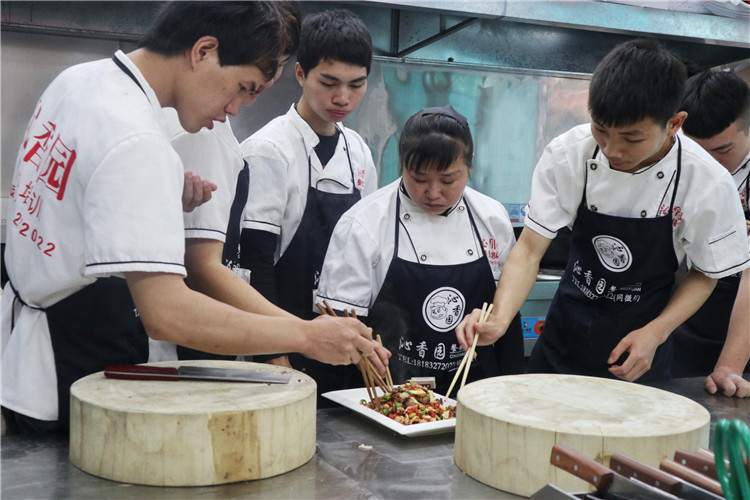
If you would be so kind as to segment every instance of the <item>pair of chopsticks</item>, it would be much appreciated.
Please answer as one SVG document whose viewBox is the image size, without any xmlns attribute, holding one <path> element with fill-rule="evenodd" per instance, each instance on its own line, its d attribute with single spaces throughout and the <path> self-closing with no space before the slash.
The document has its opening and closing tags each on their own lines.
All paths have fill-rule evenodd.
<svg viewBox="0 0 750 500">
<path fill-rule="evenodd" d="M 476 347 L 479 335 L 476 331 L 472 345 L 465 354 L 457 370 L 453 380 L 445 396 L 447 398 L 448 398 L 463 369 L 463 375 L 460 387 L 459 389 L 464 387 Z M 479 323 L 485 322 L 489 316 L 492 310 L 494 304 L 487 304 L 486 301 L 483 305 L 479 320 Z"/>
<path fill-rule="evenodd" d="M 393 383 L 389 368 L 387 371 L 385 380 L 379 375 L 368 358 L 364 356 L 358 364 L 358 366 L 362 374 L 371 403 L 376 404 L 377 398 L 376 388 L 380 388 L 384 394 L 393 390 Z M 325 307 L 319 303 L 315 304 L 321 313 L 333 316 L 338 316 L 335 312 L 324 299 L 323 303 Z M 356 312 L 352 309 L 351 314 L 345 310 L 346 317 L 352 317 L 357 319 Z M 377 341 L 383 346 L 380 335 L 377 335 Z"/>
</svg>

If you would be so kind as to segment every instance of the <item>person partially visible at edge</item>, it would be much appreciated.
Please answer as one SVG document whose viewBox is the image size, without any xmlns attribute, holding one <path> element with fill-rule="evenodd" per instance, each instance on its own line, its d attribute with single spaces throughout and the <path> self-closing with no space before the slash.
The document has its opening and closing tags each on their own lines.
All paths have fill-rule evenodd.
<svg viewBox="0 0 750 500">
<path fill-rule="evenodd" d="M 474 153 L 474 145 L 467 118 L 448 105 L 423 109 L 409 118 L 400 134 L 398 149 L 400 178 L 357 203 L 341 217 L 334 231 L 323 266 L 316 299 L 327 302 L 334 310 L 352 309 L 382 338 L 383 344 L 395 354 L 388 364 L 395 383 L 402 383 L 413 377 L 435 377 L 437 393 L 445 395 L 465 353 L 456 342 L 454 328 L 467 311 L 492 300 L 500 273 L 515 242 L 511 220 L 502 204 L 468 187 Z M 522 373 L 524 369 L 523 337 L 520 317 L 517 313 L 506 335 L 492 345 L 478 347 L 467 380 L 471 381 L 492 376 Z M 361 386 L 361 377 L 350 368 L 350 376 L 339 378 L 339 389 Z"/>
<path fill-rule="evenodd" d="M 672 375 L 676 377 L 706 376 L 704 386 L 709 393 L 720 392 L 726 396 L 750 397 L 750 381 L 743 377 L 743 372 L 750 372 L 750 268 L 720 279 L 709 298 L 697 312 L 675 330 Z M 731 174 L 743 209 L 746 221 L 750 221 L 750 86 L 734 72 L 707 70 L 689 77 L 681 107 L 688 115 L 682 127 L 683 132 L 701 146 Z"/>
<path fill-rule="evenodd" d="M 571 227 L 571 248 L 567 265 L 528 364 L 528 372 L 563 373 L 644 381 L 670 377 L 671 333 L 702 305 L 714 288 L 717 279 L 745 270 L 750 264 L 744 218 L 732 176 L 699 145 L 679 131 L 687 114 L 680 109 L 687 73 L 682 61 L 655 41 L 636 39 L 617 45 L 598 65 L 590 81 L 588 106 L 593 122 L 576 127 L 549 142 L 534 171 L 529 206 L 524 228 L 503 269 L 488 322 L 478 324 L 479 310 L 472 311 L 456 329 L 459 342 L 466 349 L 479 333 L 478 345 L 490 344 L 503 335 L 535 283 L 541 257 L 560 228 Z M 675 270 L 687 255 L 693 266 L 673 293 Z"/>
<path fill-rule="evenodd" d="M 357 201 L 377 189 L 377 176 L 370 149 L 359 134 L 343 125 L 344 119 L 356 110 L 365 94 L 372 61 L 372 44 L 369 31 L 360 18 L 348 10 L 332 9 L 309 15 L 303 20 L 294 74 L 303 91 L 299 101 L 291 105 L 287 113 L 275 119 L 241 143 L 241 150 L 249 167 L 249 195 L 243 218 L 240 251 L 240 266 L 250 270 L 254 287 L 272 302 L 294 315 L 308 319 L 318 315 L 313 303 L 313 295 L 333 228 L 343 213 Z M 315 377 L 320 394 L 335 385 L 339 375 L 337 369 L 300 355 L 292 355 L 290 360 L 276 360 Z"/>
<path fill-rule="evenodd" d="M 184 283 L 183 165 L 169 142 L 162 107 L 175 107 L 182 128 L 191 134 L 235 114 L 240 106 L 252 102 L 252 91 L 270 81 L 276 72 L 284 38 L 285 21 L 273 2 L 175 2 L 167 4 L 136 50 L 126 55 L 118 50 L 112 58 L 76 65 L 62 72 L 42 94 L 25 134 L 14 170 L 9 209 L 13 222 L 8 229 L 6 260 L 9 278 L 2 297 L 2 412 L 11 432 L 66 431 L 69 425 L 69 391 L 73 381 L 113 363 L 139 363 L 148 360 L 148 336 L 204 351 L 238 355 L 297 351 L 332 364 L 354 363 L 375 351 L 370 329 L 352 318 L 323 318 L 313 321 L 248 313 L 189 289 Z"/>
</svg>

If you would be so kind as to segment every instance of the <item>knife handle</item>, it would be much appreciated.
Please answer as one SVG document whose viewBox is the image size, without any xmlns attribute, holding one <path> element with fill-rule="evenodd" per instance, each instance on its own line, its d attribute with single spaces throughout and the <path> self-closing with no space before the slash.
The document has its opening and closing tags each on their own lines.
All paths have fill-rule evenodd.
<svg viewBox="0 0 750 500">
<path fill-rule="evenodd" d="M 668 459 L 663 459 L 659 468 L 680 478 L 687 482 L 704 489 L 712 493 L 723 496 L 722 488 L 719 482 L 692 469 L 683 465 Z"/>
<path fill-rule="evenodd" d="M 610 459 L 610 468 L 616 472 L 626 477 L 632 477 L 661 490 L 678 496 L 681 491 L 681 480 L 674 476 L 656 468 L 620 453 L 613 453 Z"/>
<path fill-rule="evenodd" d="M 104 373 L 105 377 L 118 379 L 141 380 L 175 381 L 179 380 L 177 367 L 160 367 L 140 365 L 109 365 L 105 367 Z"/>
<path fill-rule="evenodd" d="M 674 461 L 717 480 L 718 478 L 714 459 L 711 459 L 701 454 L 684 450 L 675 450 Z"/>
<path fill-rule="evenodd" d="M 551 464 L 568 472 L 594 486 L 600 492 L 607 490 L 612 482 L 614 473 L 610 469 L 579 452 L 565 445 L 558 443 L 553 446 L 550 461 Z"/>
</svg>

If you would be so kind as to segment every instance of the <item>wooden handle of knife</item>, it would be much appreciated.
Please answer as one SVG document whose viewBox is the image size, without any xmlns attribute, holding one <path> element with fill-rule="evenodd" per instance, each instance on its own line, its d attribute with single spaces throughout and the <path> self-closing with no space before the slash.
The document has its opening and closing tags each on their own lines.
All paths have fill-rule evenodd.
<svg viewBox="0 0 750 500">
<path fill-rule="evenodd" d="M 715 462 L 714 459 L 709 458 L 704 455 L 697 453 L 684 450 L 675 450 L 674 461 L 708 476 L 714 479 L 718 480 Z"/>
<path fill-rule="evenodd" d="M 104 372 L 105 377 L 118 379 L 143 380 L 175 381 L 179 380 L 177 367 L 160 367 L 140 365 L 106 365 Z"/>
<path fill-rule="evenodd" d="M 633 477 L 649 485 L 677 496 L 681 490 L 681 480 L 678 478 L 668 473 L 620 453 L 614 453 L 610 459 L 610 469 L 626 477 Z"/>
<path fill-rule="evenodd" d="M 551 464 L 566 471 L 596 487 L 597 491 L 607 491 L 613 479 L 613 471 L 581 453 L 565 445 L 557 443 L 553 446 L 550 461 Z"/>
<path fill-rule="evenodd" d="M 663 459 L 659 468 L 676 476 L 694 485 L 702 488 L 718 495 L 723 496 L 723 492 L 719 482 L 703 474 L 683 465 L 668 459 Z"/>
</svg>

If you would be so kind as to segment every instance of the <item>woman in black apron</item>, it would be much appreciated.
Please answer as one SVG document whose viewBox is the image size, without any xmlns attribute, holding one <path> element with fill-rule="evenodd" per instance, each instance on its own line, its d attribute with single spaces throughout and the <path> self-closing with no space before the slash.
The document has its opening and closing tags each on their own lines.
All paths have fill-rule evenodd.
<svg viewBox="0 0 750 500">
<path fill-rule="evenodd" d="M 672 366 L 672 376 L 677 377 L 705 376 L 712 373 L 726 341 L 729 324 L 740 283 L 741 272 L 718 280 L 715 289 L 700 309 L 692 316 L 675 330 L 671 336 L 674 340 L 674 356 Z M 745 199 L 750 201 L 750 182 L 745 182 Z M 750 220 L 750 209 L 744 210 L 746 220 Z M 743 372 L 750 372 L 750 361 L 745 368 Z"/>
<path fill-rule="evenodd" d="M 571 373 L 581 375 L 615 378 L 609 371 L 607 361 L 612 351 L 627 334 L 644 326 L 661 313 L 669 301 L 678 264 L 673 246 L 672 231 L 672 211 L 679 183 L 681 168 L 681 146 L 678 139 L 677 165 L 669 212 L 654 218 L 632 218 L 601 214 L 588 208 L 585 185 L 571 236 L 571 247 L 567 266 L 549 310 L 542 334 L 537 341 L 531 355 L 528 368 L 529 372 Z M 667 341 L 657 348 L 651 367 L 638 381 L 670 377 L 671 341 Z M 599 149 L 598 145 L 591 160 L 587 162 L 586 173 L 599 167 L 595 159 Z M 612 294 L 622 294 L 631 296 L 631 301 L 617 301 L 607 299 Z M 593 281 L 589 286 L 579 271 L 581 269 L 591 270 Z M 610 254 L 609 260 L 600 258 L 602 254 Z M 592 299 L 582 288 L 597 296 Z M 614 364 L 621 364 L 622 358 Z"/>
<path fill-rule="evenodd" d="M 456 343 L 454 328 L 466 312 L 482 306 L 483 302 L 491 303 L 497 286 L 484 248 L 480 257 L 472 262 L 452 265 L 431 265 L 408 261 L 399 257 L 400 197 L 396 204 L 397 220 L 394 233 L 394 255 L 379 293 L 369 312 L 366 323 L 383 338 L 385 347 L 393 353 L 389 366 L 394 381 L 404 382 L 413 377 L 435 377 L 437 394 L 445 394 L 463 357 L 464 351 L 454 351 L 448 347 Z M 493 345 L 476 347 L 477 358 L 472 362 L 467 381 L 523 371 L 523 342 L 520 315 L 517 315 L 505 335 Z M 481 240 L 469 206 L 465 204 L 476 239 Z"/>
<path fill-rule="evenodd" d="M 473 217 L 508 216 L 495 213 L 494 202 L 472 206 L 466 187 L 473 153 L 473 143 L 466 118 L 449 106 L 425 109 L 411 117 L 404 126 L 399 143 L 399 159 L 403 177 L 399 183 L 384 187 L 387 193 L 371 198 L 389 200 L 378 206 L 395 207 L 394 227 L 383 234 L 385 239 L 374 241 L 386 250 L 393 243 L 393 257 L 379 265 L 376 274 L 385 276 L 382 283 L 367 283 L 374 297 L 371 303 L 362 306 L 368 309 L 364 322 L 382 337 L 384 346 L 392 352 L 388 367 L 396 385 L 419 376 L 436 377 L 436 392 L 445 394 L 465 353 L 457 343 L 454 330 L 466 312 L 492 301 L 496 284 L 483 239 L 505 238 L 505 244 L 514 241 L 509 220 L 507 234 L 481 234 Z M 492 376 L 522 372 L 524 368 L 521 318 L 517 315 L 506 335 L 495 344 L 479 348 L 468 377 L 469 381 Z M 353 297 L 345 297 L 347 290 L 342 288 L 338 294 L 334 282 L 341 271 L 335 269 L 337 263 L 326 261 L 325 280 L 331 282 L 332 299 L 338 303 L 347 303 Z M 442 236 L 428 239 L 430 234 L 445 234 L 447 227 L 461 227 L 465 220 L 470 230 L 462 230 L 449 245 Z M 440 264 L 430 264 L 422 251 L 445 254 Z M 363 383 L 360 374 L 357 380 L 340 381 L 338 388 L 361 387 Z M 361 215 L 371 220 L 382 220 L 384 213 L 369 213 L 369 204 Z M 359 253 L 347 246 L 338 251 Z M 472 199 L 479 201 L 483 195 L 474 192 Z M 381 229 L 368 225 L 369 229 L 381 234 Z M 414 259 L 405 258 L 413 252 Z M 434 189 L 436 194 L 424 194 Z"/>
</svg>

